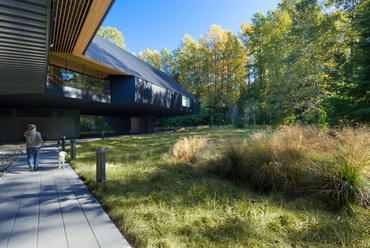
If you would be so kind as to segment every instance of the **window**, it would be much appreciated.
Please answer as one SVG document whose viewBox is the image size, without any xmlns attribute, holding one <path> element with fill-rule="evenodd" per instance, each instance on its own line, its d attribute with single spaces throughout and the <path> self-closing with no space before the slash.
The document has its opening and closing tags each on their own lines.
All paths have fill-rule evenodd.
<svg viewBox="0 0 370 248">
<path fill-rule="evenodd" d="M 190 107 L 190 99 L 184 96 L 182 96 L 182 106 L 185 107 Z"/>
<path fill-rule="evenodd" d="M 93 77 L 73 71 L 66 69 L 53 65 L 49 65 L 48 70 L 48 82 L 51 83 L 63 86 L 66 86 L 74 88 L 92 92 L 102 94 L 110 94 L 109 90 L 110 88 L 109 84 L 109 80 L 105 80 L 98 78 Z"/>
</svg>

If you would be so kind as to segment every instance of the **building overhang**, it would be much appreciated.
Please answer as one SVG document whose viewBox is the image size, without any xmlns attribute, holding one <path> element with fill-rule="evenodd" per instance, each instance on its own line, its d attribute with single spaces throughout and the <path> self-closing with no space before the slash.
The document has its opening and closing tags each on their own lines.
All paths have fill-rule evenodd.
<svg viewBox="0 0 370 248">
<path fill-rule="evenodd" d="M 82 92 L 83 97 L 79 97 L 77 92 L 73 93 L 72 91 L 67 93 L 71 94 L 69 98 L 64 96 L 66 95 L 55 92 L 51 94 L 42 93 L 22 94 L 2 95 L 0 98 L 0 115 L 4 109 L 74 109 L 79 110 L 81 114 L 86 115 L 115 116 L 126 117 L 139 117 L 149 115 L 161 117 L 179 116 L 189 114 L 189 113 L 179 110 L 148 104 L 137 102 L 109 103 L 104 100 L 109 96 L 102 96 L 102 100 L 96 100 L 97 94 L 92 95 L 88 92 Z M 90 98 L 95 98 L 95 100 L 91 100 Z M 71 95 L 75 93 L 75 97 Z"/>
<path fill-rule="evenodd" d="M 0 108 L 7 108 L 74 109 L 79 109 L 82 114 L 124 116 L 152 115 L 161 117 L 199 113 L 199 101 L 167 75 L 131 54 L 95 34 L 115 0 L 41 0 L 37 3 L 33 1 L 7 1 L 1 3 L 0 14 L 0 25 L 6 31 L 0 37 L 0 99 Z M 109 96 L 71 88 L 55 86 L 52 90 L 47 80 L 47 68 L 48 64 L 102 79 L 131 76 L 135 78 L 135 85 L 134 100 L 126 102 L 112 102 Z M 194 108 L 182 108 L 181 101 L 182 96 L 192 99 Z"/>
<path fill-rule="evenodd" d="M 91 41 L 115 0 L 82 0 L 78 1 L 70 0 L 53 0 L 52 20 L 50 34 L 50 50 L 49 63 L 54 65 L 99 78 L 104 78 L 111 74 L 118 75 L 127 75 L 125 73 L 103 64 L 86 57 L 83 54 L 87 48 Z M 99 74 L 93 73 L 89 73 L 89 70 L 99 71 Z"/>
<path fill-rule="evenodd" d="M 64 53 L 77 55 L 81 56 L 100 26 L 104 18 L 114 1 L 112 0 L 53 0 L 52 20 L 50 34 L 50 42 L 51 46 L 50 51 L 52 53 Z"/>
</svg>

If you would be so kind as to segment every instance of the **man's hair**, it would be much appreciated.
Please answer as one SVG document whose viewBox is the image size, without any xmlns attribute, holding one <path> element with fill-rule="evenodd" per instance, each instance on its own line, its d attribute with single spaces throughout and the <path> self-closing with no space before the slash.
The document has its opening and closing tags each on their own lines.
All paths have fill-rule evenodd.
<svg viewBox="0 0 370 248">
<path fill-rule="evenodd" d="M 27 129 L 29 131 L 30 131 L 36 128 L 36 125 L 32 124 L 28 124 Z"/>
</svg>

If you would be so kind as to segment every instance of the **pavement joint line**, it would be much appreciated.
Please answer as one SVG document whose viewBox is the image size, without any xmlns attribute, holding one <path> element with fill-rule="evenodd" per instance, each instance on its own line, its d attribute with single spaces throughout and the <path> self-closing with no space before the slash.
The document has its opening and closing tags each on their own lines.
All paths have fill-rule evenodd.
<svg viewBox="0 0 370 248">
<path fill-rule="evenodd" d="M 79 197 L 76 193 L 76 192 L 72 185 L 70 181 L 70 178 L 67 176 L 65 171 L 63 169 L 63 173 L 64 173 L 71 188 L 81 209 L 86 220 L 93 235 L 99 247 L 101 247 L 101 246 L 98 239 L 97 239 L 96 235 L 88 218 L 82 205 L 81 204 Z M 68 163 L 67 164 L 70 166 Z"/>
<path fill-rule="evenodd" d="M 15 180 L 14 176 L 12 179 L 13 179 L 11 182 L 11 184 L 8 189 L 6 193 L 4 195 L 1 200 L 0 205 L 1 207 L 1 205 L 8 194 L 12 186 L 15 181 Z M 0 179 L 1 181 L 1 177 Z"/>
<path fill-rule="evenodd" d="M 54 187 L 55 185 L 56 194 L 58 198 L 58 202 L 60 214 L 62 219 L 64 234 L 64 236 L 66 240 L 67 247 L 69 247 L 68 239 L 67 234 L 65 222 L 63 215 L 62 207 L 61 204 L 60 197 L 59 193 L 57 189 L 57 185 L 55 179 L 55 173 L 53 169 L 51 169 L 53 177 Z M 51 168 L 51 165 L 49 165 L 49 168 Z"/>
<path fill-rule="evenodd" d="M 15 217 L 12 223 L 12 226 L 7 238 L 6 247 L 8 247 L 10 239 L 12 235 L 14 227 L 19 211 L 19 209 L 21 205 L 23 198 L 25 192 L 29 181 L 30 176 L 28 174 L 27 178 L 27 182 L 25 184 L 21 198 L 17 207 L 17 209 Z"/>
<path fill-rule="evenodd" d="M 36 232 L 36 242 L 35 246 L 36 248 L 39 240 L 39 232 L 40 224 L 41 208 L 41 195 L 42 191 L 41 193 L 42 187 L 42 179 L 41 181 L 42 176 L 40 174 L 39 181 L 39 198 L 38 209 L 39 207 L 38 212 L 38 216 Z"/>
</svg>

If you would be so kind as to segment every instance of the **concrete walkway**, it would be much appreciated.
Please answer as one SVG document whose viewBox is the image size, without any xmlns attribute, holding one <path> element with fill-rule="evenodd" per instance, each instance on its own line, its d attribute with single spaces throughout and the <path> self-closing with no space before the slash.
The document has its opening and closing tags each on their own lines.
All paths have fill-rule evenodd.
<svg viewBox="0 0 370 248">
<path fill-rule="evenodd" d="M 100 205 L 68 164 L 65 169 L 58 169 L 57 154 L 58 150 L 55 146 L 44 148 L 41 153 L 39 170 L 35 172 L 30 172 L 27 165 L 26 154 L 22 154 L 4 177 L 0 179 L 0 247 L 18 248 L 30 247 L 47 248 L 68 247 L 72 248 L 97 247 L 130 247 L 122 235 L 111 221 Z"/>
</svg>

